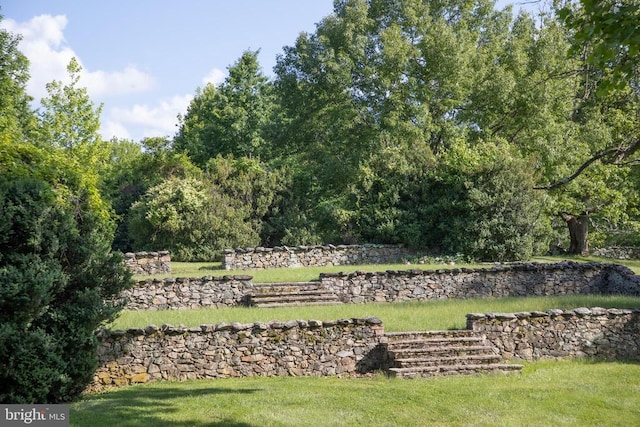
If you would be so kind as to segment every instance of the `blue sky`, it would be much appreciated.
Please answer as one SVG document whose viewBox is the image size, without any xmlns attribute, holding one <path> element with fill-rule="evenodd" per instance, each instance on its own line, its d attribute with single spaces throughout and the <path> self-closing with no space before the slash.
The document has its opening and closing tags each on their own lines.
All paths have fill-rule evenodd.
<svg viewBox="0 0 640 427">
<path fill-rule="evenodd" d="M 243 51 L 260 49 L 259 59 L 265 73 L 270 76 L 277 56 L 285 45 L 292 46 L 301 31 L 314 32 L 316 23 L 333 11 L 333 0 L 101 0 L 6 0 L 0 10 L 4 18 L 0 25 L 12 32 L 22 34 L 21 50 L 31 61 L 28 92 L 38 101 L 46 95 L 45 84 L 53 80 L 67 81 L 66 64 L 75 56 L 83 67 L 81 85 L 86 87 L 96 105 L 104 103 L 101 132 L 104 138 L 119 137 L 137 141 L 146 136 L 173 136 L 177 129 L 177 114 L 184 114 L 196 89 L 209 82 L 218 83 L 224 79 L 228 67 L 240 57 Z M 510 1 L 499 1 L 502 6 Z"/>
</svg>

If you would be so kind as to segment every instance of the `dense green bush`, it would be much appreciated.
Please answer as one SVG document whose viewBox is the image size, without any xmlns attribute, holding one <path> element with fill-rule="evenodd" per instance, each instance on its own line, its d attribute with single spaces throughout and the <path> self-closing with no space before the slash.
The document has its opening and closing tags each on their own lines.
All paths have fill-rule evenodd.
<svg viewBox="0 0 640 427">
<path fill-rule="evenodd" d="M 422 194 L 423 200 L 413 213 L 416 223 L 420 223 L 422 241 L 429 247 L 436 247 L 448 254 L 461 253 L 476 260 L 497 261 L 525 260 L 548 246 L 544 235 L 549 235 L 548 224 L 542 217 L 543 195 L 533 189 L 534 185 L 533 173 L 525 160 L 517 157 L 505 144 L 483 144 L 477 147 L 455 147 L 443 157 L 437 169 L 424 183 Z"/>
<path fill-rule="evenodd" d="M 248 200 L 242 201 L 238 193 L 232 194 L 220 185 L 206 180 L 171 178 L 149 189 L 141 199 L 132 206 L 129 216 L 128 229 L 136 250 L 169 250 L 174 260 L 183 261 L 210 261 L 216 259 L 225 248 L 256 245 L 259 243 L 259 227 L 251 218 L 253 211 Z"/>
<path fill-rule="evenodd" d="M 115 297 L 130 284 L 130 273 L 119 255 L 109 252 L 114 228 L 107 207 L 97 193 L 94 178 L 83 173 L 76 163 L 63 158 L 56 150 L 46 153 L 29 145 L 18 143 L 0 143 L 0 294 L 0 403 L 52 403 L 69 401 L 79 395 L 92 379 L 97 363 L 97 344 L 94 332 L 103 322 L 111 320 L 121 307 Z"/>
</svg>

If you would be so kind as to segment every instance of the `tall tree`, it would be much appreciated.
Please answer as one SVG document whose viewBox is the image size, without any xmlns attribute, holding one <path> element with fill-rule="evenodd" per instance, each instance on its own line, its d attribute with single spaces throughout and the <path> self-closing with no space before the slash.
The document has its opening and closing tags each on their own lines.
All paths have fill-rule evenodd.
<svg viewBox="0 0 640 427">
<path fill-rule="evenodd" d="M 41 132 L 39 143 L 45 147 L 54 147 L 66 150 L 84 164 L 94 167 L 102 167 L 107 159 L 108 151 L 99 133 L 102 105 L 95 107 L 85 87 L 79 86 L 82 68 L 76 59 L 72 58 L 67 67 L 70 81 L 66 84 L 61 81 L 53 81 L 47 84 L 48 96 L 42 100 L 43 109 L 40 114 L 39 121 Z"/>
<path fill-rule="evenodd" d="M 510 31 L 503 34 L 486 54 L 477 58 L 483 62 L 475 67 L 479 72 L 474 75 L 476 82 L 468 105 L 461 117 L 470 129 L 472 138 L 502 137 L 520 150 L 535 166 L 538 178 L 535 188 L 548 192 L 547 205 L 548 213 L 557 216 L 565 222 L 570 239 L 568 248 L 571 253 L 587 253 L 587 248 L 588 224 L 593 221 L 618 222 L 629 205 L 624 201 L 625 186 L 615 178 L 616 173 L 624 175 L 625 171 L 617 169 L 610 160 L 617 156 L 619 147 L 625 147 L 633 140 L 637 123 L 637 100 L 620 92 L 600 93 L 597 89 L 603 82 L 604 75 L 596 70 L 572 47 L 570 35 L 556 20 L 554 16 L 548 16 L 538 23 L 524 14 L 517 17 Z M 581 176 L 589 166 L 598 160 L 600 166 L 591 168 L 587 174 Z"/>
<path fill-rule="evenodd" d="M 358 209 L 357 200 L 348 193 L 360 178 L 359 171 L 376 170 L 365 163 L 376 158 L 374 154 L 395 146 L 404 151 L 418 145 L 437 153 L 467 134 L 458 119 L 471 89 L 474 58 L 478 45 L 486 37 L 487 27 L 504 16 L 494 10 L 492 1 L 419 1 L 345 0 L 335 2 L 334 13 L 319 23 L 314 34 L 300 34 L 294 46 L 286 48 L 276 65 L 276 88 L 284 113 L 283 132 L 273 143 L 281 146 L 280 152 L 288 154 L 297 170 L 296 181 L 308 183 L 301 190 L 307 193 L 297 199 L 307 203 L 298 210 L 311 213 L 313 220 L 323 228 L 325 239 L 339 239 L 343 236 L 353 236 L 353 213 Z"/>
<path fill-rule="evenodd" d="M 635 185 L 627 179 L 616 179 L 618 184 L 612 192 L 611 177 L 631 177 L 629 166 L 639 164 L 638 149 L 640 145 L 640 98 L 640 35 L 637 30 L 640 25 L 640 3 L 636 0 L 609 0 L 601 1 L 585 0 L 573 1 L 557 1 L 557 16 L 571 34 L 572 53 L 583 60 L 583 89 L 574 116 L 585 125 L 585 118 L 595 118 L 595 124 L 588 124 L 585 139 L 589 139 L 596 135 L 600 139 L 599 144 L 591 147 L 590 153 L 562 177 L 547 184 L 543 188 L 562 190 L 576 186 L 576 182 L 587 181 L 600 171 L 610 171 L 605 175 L 609 181 L 604 193 L 610 196 L 592 201 L 594 192 L 585 192 L 582 198 L 590 201 L 580 216 L 572 215 L 568 216 L 573 229 L 571 247 L 587 252 L 586 232 L 589 218 L 588 209 L 601 205 L 603 211 L 608 212 L 606 219 L 613 224 L 626 215 L 636 198 L 625 190 Z M 613 205 L 627 209 L 612 209 Z M 574 235 L 580 238 L 575 242 Z M 617 199 L 618 203 L 611 202 Z"/>
<path fill-rule="evenodd" d="M 261 71 L 258 60 L 258 51 L 246 51 L 229 69 L 229 75 L 219 87 L 209 84 L 202 89 L 198 89 L 184 117 L 180 117 L 180 128 L 174 139 L 174 148 L 179 151 L 186 152 L 196 165 L 203 167 L 209 159 L 214 158 L 219 154 L 240 157 L 259 157 L 265 148 L 265 138 L 268 124 L 273 106 L 272 85 Z"/>
<path fill-rule="evenodd" d="M 575 50 L 585 55 L 589 63 L 598 68 L 606 71 L 606 75 L 599 89 L 603 92 L 615 88 L 622 88 L 627 86 L 631 83 L 638 91 L 638 83 L 640 79 L 640 33 L 638 29 L 640 22 L 640 0 L 566 0 L 557 2 L 558 6 L 558 15 L 565 25 L 573 31 L 574 45 Z"/>
<path fill-rule="evenodd" d="M 0 29 L 0 138 L 4 141 L 23 141 L 30 137 L 35 129 L 35 116 L 29 105 L 32 99 L 26 92 L 26 85 L 29 79 L 28 60 L 17 48 L 20 41 L 20 36 L 11 33 L 4 29 Z M 0 15 L 0 22 L 3 16 Z"/>
</svg>

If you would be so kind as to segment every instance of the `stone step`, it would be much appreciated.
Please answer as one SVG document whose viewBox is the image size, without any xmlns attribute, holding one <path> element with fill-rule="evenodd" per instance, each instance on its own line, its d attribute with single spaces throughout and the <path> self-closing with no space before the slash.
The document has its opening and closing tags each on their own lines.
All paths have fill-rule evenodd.
<svg viewBox="0 0 640 427">
<path fill-rule="evenodd" d="M 342 301 L 335 301 L 331 300 L 331 301 L 325 300 L 327 301 L 290 301 L 280 302 L 262 303 L 258 303 L 254 305 L 255 307 L 266 308 L 282 307 L 297 306 L 302 306 L 325 305 L 331 305 L 342 304 Z"/>
<path fill-rule="evenodd" d="M 339 301 L 337 297 L 333 294 L 308 295 L 292 294 L 282 294 L 278 296 L 251 296 L 250 302 L 255 304 L 258 303 L 290 302 L 302 302 L 309 301 L 307 302 L 318 301 Z"/>
<path fill-rule="evenodd" d="M 404 368 L 389 368 L 389 376 L 400 378 L 414 378 L 453 375 L 463 375 L 505 373 L 517 372 L 522 370 L 523 366 L 515 364 L 506 364 L 493 363 L 489 364 L 446 365 L 427 366 Z"/>
<path fill-rule="evenodd" d="M 479 337 L 474 331 L 466 329 L 460 329 L 458 330 L 426 331 L 400 332 L 388 332 L 384 334 L 390 344 L 391 343 L 397 341 L 401 341 L 419 339 L 448 338 L 469 337 Z"/>
<path fill-rule="evenodd" d="M 256 294 L 275 293 L 286 293 L 306 291 L 326 291 L 326 288 L 319 282 L 301 282 L 297 283 L 278 283 L 256 284 L 253 286 L 252 293 Z"/>
<path fill-rule="evenodd" d="M 501 357 L 496 354 L 482 354 L 480 355 L 454 356 L 436 357 L 420 357 L 400 359 L 395 359 L 394 362 L 396 368 L 406 368 L 424 366 L 453 365 L 489 364 L 501 362 Z"/>
<path fill-rule="evenodd" d="M 286 292 L 288 291 L 278 292 L 254 292 L 250 294 L 251 298 L 265 298 L 286 297 L 294 295 L 307 296 L 319 296 L 328 295 L 335 296 L 332 292 L 325 290 L 301 290 L 299 291 L 294 291 Z"/>
<path fill-rule="evenodd" d="M 452 375 L 464 375 L 488 373 L 507 373 L 522 370 L 522 365 L 500 363 L 502 358 L 495 353 L 492 347 L 486 343 L 485 336 L 477 334 L 471 330 L 449 330 L 447 331 L 428 331 L 385 333 L 388 362 L 388 375 L 403 378 L 413 378 Z"/>
<path fill-rule="evenodd" d="M 262 307 L 275 307 L 292 306 L 340 304 L 342 303 L 334 293 L 327 289 L 319 282 L 300 282 L 298 283 L 271 283 L 254 285 L 253 289 L 247 296 L 248 304 L 253 306 Z"/>
<path fill-rule="evenodd" d="M 483 337 L 474 336 L 459 336 L 461 337 L 445 338 L 437 338 L 415 339 L 400 340 L 389 342 L 387 344 L 389 349 L 400 349 L 421 348 L 434 347 L 457 346 L 469 346 L 473 345 L 484 344 L 485 340 Z"/>
<path fill-rule="evenodd" d="M 471 345 L 467 346 L 445 346 L 435 347 L 387 349 L 389 356 L 393 359 L 403 359 L 415 358 L 438 357 L 464 356 L 471 355 L 486 355 L 493 354 L 493 350 L 492 347 L 484 345 Z"/>
</svg>

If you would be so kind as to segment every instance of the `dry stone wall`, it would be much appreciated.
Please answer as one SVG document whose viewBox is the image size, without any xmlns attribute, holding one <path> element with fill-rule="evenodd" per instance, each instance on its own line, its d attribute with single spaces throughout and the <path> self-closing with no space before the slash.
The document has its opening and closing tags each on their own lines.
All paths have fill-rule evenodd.
<svg viewBox="0 0 640 427">
<path fill-rule="evenodd" d="M 249 324 L 223 323 L 192 328 L 165 326 L 121 331 L 100 330 L 98 353 L 100 365 L 87 391 L 100 391 L 108 388 L 155 381 L 260 376 L 360 376 L 384 368 L 389 359 L 382 321 L 374 317 L 331 321 L 307 320 L 259 322 Z M 640 309 L 577 308 L 572 310 L 551 310 L 541 312 L 467 314 L 467 328 L 486 339 L 503 359 L 529 360 L 571 357 L 593 357 L 611 360 L 640 360 Z"/>
<path fill-rule="evenodd" d="M 110 387 L 161 380 L 177 380 L 257 376 L 352 376 L 367 372 L 381 362 L 372 358 L 379 343 L 384 337 L 384 329 L 381 321 L 374 317 L 333 321 L 296 321 L 243 324 L 237 323 L 223 323 L 190 328 L 165 326 L 123 331 L 111 331 L 103 330 L 98 333 L 99 344 L 98 353 L 100 366 L 96 372 L 90 390 L 95 391 Z"/>
<path fill-rule="evenodd" d="M 370 244 L 368 245 L 344 245 L 306 246 L 263 248 L 265 247 L 229 249 L 224 252 L 223 268 L 228 270 L 320 266 L 352 265 L 394 263 L 400 262 L 413 254 L 410 250 L 401 245 L 380 245 Z"/>
<path fill-rule="evenodd" d="M 320 275 L 320 285 L 335 295 L 344 303 L 388 302 L 434 300 L 439 299 L 578 294 L 611 294 L 640 295 L 640 278 L 626 267 L 614 264 L 561 262 L 556 264 L 538 263 L 529 263 L 495 266 L 491 268 L 393 271 L 379 272 L 325 273 Z M 251 275 L 227 275 L 196 278 L 182 278 L 150 279 L 138 281 L 133 288 L 124 292 L 123 296 L 127 301 L 126 309 L 135 310 L 182 309 L 208 307 L 229 307 L 246 305 L 254 286 Z"/>
<path fill-rule="evenodd" d="M 126 309 L 133 310 L 193 309 L 197 308 L 214 307 L 218 308 L 244 305 L 248 294 L 253 287 L 252 276 L 236 275 L 228 275 L 219 277 L 209 276 L 198 278 L 180 278 L 150 279 L 138 281 L 132 289 L 124 291 L 122 295 L 127 300 Z"/>
<path fill-rule="evenodd" d="M 603 248 L 598 248 L 593 250 L 593 255 L 602 257 L 606 258 L 619 259 L 640 259 L 640 248 L 636 247 L 607 247 Z"/>
<path fill-rule="evenodd" d="M 171 273 L 171 259 L 169 251 L 162 251 L 160 252 L 128 252 L 124 254 L 126 264 L 135 275 L 149 275 L 161 273 Z"/>
<path fill-rule="evenodd" d="M 531 360 L 545 358 L 584 357 L 592 357 L 608 359 L 640 359 L 640 310 L 592 308 L 579 308 L 571 310 L 551 310 L 543 312 L 467 314 L 467 328 L 485 335 L 504 359 L 514 359 Z"/>
<path fill-rule="evenodd" d="M 468 298 L 579 294 L 617 294 L 640 295 L 640 279 L 628 268 L 613 264 L 562 262 L 553 264 L 539 263 L 527 263 L 472 269 L 466 268 L 434 271 L 420 270 L 375 272 L 333 273 L 322 273 L 319 278 L 326 288 L 332 290 L 345 303 L 390 302 L 418 300 L 429 300 L 458 298 L 463 299 Z"/>
</svg>

